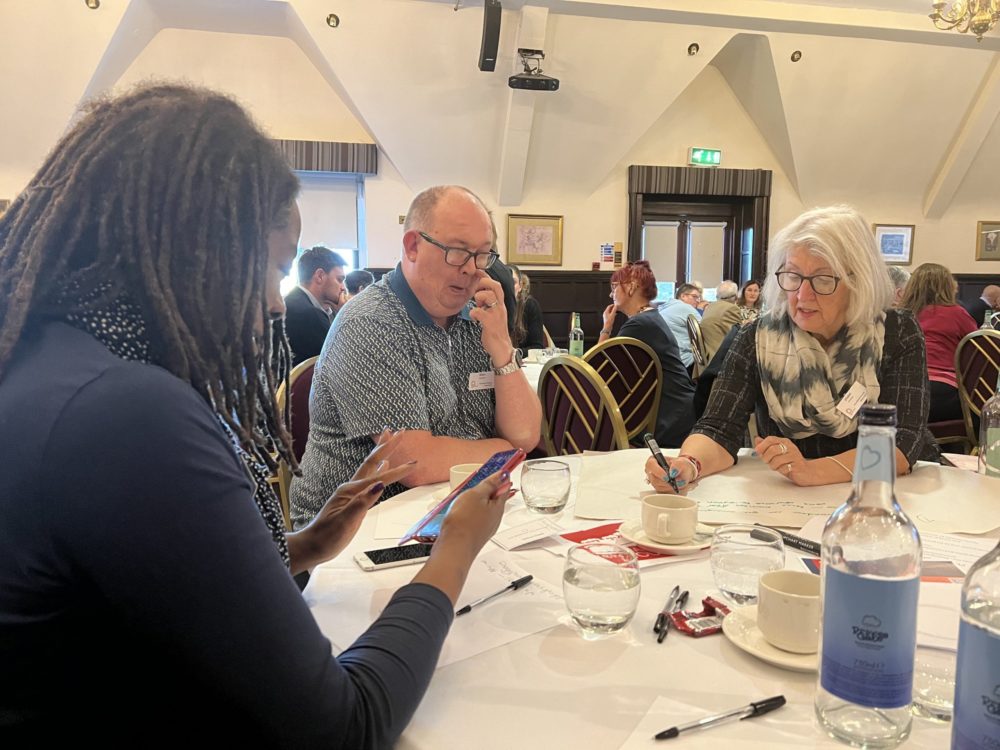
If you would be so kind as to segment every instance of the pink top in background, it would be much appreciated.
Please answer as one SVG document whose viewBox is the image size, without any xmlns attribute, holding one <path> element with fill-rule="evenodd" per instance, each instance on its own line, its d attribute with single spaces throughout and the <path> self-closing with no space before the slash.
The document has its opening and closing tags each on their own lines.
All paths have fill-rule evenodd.
<svg viewBox="0 0 1000 750">
<path fill-rule="evenodd" d="M 921 310 L 917 317 L 918 322 L 925 335 L 929 380 L 943 382 L 957 388 L 957 381 L 954 366 L 954 354 L 960 340 L 966 335 L 976 330 L 978 326 L 966 310 L 959 305 L 930 305 Z"/>
</svg>

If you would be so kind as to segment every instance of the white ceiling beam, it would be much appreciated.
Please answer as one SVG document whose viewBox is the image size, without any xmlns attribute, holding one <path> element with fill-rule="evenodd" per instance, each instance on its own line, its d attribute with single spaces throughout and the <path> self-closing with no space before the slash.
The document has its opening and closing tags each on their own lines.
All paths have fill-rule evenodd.
<svg viewBox="0 0 1000 750">
<path fill-rule="evenodd" d="M 499 205 L 520 205 L 522 198 L 537 96 L 551 96 L 552 92 L 540 92 L 509 89 L 507 97 L 507 109 L 502 138 L 497 196 Z M 544 50 L 545 35 L 549 11 L 545 8 L 526 6 L 520 11 L 520 21 L 516 39 L 516 49 L 526 48 Z M 514 63 L 515 73 L 522 72 L 520 59 L 515 50 Z"/>
<path fill-rule="evenodd" d="M 923 212 L 926 218 L 940 219 L 951 203 L 1000 113 L 1000 55 L 995 54 L 968 109 L 951 145 L 946 152 L 924 198 Z"/>
</svg>

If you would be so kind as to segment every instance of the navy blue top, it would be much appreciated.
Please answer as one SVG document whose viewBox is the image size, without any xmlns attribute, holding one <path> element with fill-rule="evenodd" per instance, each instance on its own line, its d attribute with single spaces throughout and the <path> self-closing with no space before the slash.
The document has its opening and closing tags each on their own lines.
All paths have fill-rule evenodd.
<svg viewBox="0 0 1000 750">
<path fill-rule="evenodd" d="M 0 598 L 0 739 L 38 739 L 57 734 L 98 737 L 104 742 L 161 743 L 219 739 L 295 747 L 360 748 L 390 747 L 407 724 L 429 681 L 453 614 L 449 599 L 435 587 L 414 583 L 400 589 L 370 629 L 336 659 L 282 562 L 252 499 L 250 481 L 211 410 L 193 388 L 159 367 L 120 360 L 89 334 L 54 322 L 25 338 L 0 385 Z"/>
</svg>

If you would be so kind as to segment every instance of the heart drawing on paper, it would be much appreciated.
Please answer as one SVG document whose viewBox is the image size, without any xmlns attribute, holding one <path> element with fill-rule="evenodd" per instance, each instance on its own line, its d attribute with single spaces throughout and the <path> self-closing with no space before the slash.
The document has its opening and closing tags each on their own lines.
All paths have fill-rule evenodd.
<svg viewBox="0 0 1000 750">
<path fill-rule="evenodd" d="M 881 463 L 881 455 L 867 445 L 863 447 L 861 459 L 862 471 L 868 471 Z"/>
</svg>

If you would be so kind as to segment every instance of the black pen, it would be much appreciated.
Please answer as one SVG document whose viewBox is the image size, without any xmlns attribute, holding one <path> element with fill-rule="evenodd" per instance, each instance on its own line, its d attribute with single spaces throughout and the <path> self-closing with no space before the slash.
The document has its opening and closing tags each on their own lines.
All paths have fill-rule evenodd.
<svg viewBox="0 0 1000 750">
<path fill-rule="evenodd" d="M 785 545 L 817 556 L 821 556 L 821 544 L 790 533 L 761 524 L 753 524 L 762 530 L 766 529 L 778 534 L 782 539 Z M 765 540 L 769 539 L 767 535 L 758 530 L 753 530 L 750 535 L 752 538 Z"/>
<path fill-rule="evenodd" d="M 680 490 L 678 485 L 676 479 L 670 476 L 670 466 L 666 461 L 658 444 L 651 433 L 644 433 L 643 439 L 657 463 L 664 472 L 666 480 L 673 489 L 675 493 L 679 494 Z"/>
<path fill-rule="evenodd" d="M 675 603 L 679 597 L 680 593 L 680 588 L 677 584 L 670 592 L 666 603 L 661 611 L 658 615 L 654 624 L 653 632 L 659 634 L 665 626 L 665 622 L 673 608 Z"/>
<path fill-rule="evenodd" d="M 656 734 L 653 739 L 660 740 L 674 738 L 687 731 L 708 728 L 731 721 L 747 719 L 762 715 L 785 705 L 786 700 L 783 694 L 757 702 L 753 702 L 746 706 L 729 711 L 709 716 L 697 721 L 667 729 Z"/>
<path fill-rule="evenodd" d="M 679 595 L 673 603 L 670 609 L 671 613 L 676 612 L 683 608 L 689 596 L 689 591 L 685 590 Z M 671 622 L 669 613 L 664 619 L 657 637 L 657 643 L 662 643 L 668 634 Z"/>
<path fill-rule="evenodd" d="M 529 574 L 512 582 L 502 589 L 494 593 L 474 601 L 468 604 L 456 611 L 456 616 L 460 616 L 466 614 L 473 608 L 493 599 L 509 591 L 514 591 L 525 586 L 533 580 L 533 576 Z"/>
</svg>

